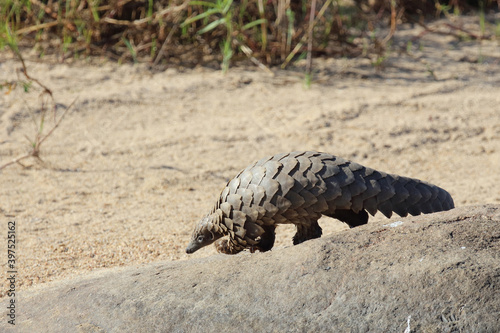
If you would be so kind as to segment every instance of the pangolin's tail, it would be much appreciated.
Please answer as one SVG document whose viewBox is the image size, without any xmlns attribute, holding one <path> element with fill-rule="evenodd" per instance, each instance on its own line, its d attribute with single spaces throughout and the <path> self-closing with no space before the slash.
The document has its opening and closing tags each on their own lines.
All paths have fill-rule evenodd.
<svg viewBox="0 0 500 333">
<path fill-rule="evenodd" d="M 388 217 L 394 212 L 401 216 L 425 214 L 430 213 L 448 210 L 454 208 L 454 203 L 450 194 L 445 190 L 437 186 L 421 180 L 395 175 L 387 174 L 382 178 L 377 181 L 382 190 L 371 200 L 364 200 L 364 208 L 372 215 L 378 210 Z"/>
<path fill-rule="evenodd" d="M 341 188 L 336 197 L 332 196 L 328 203 L 330 211 L 334 217 L 342 216 L 344 211 L 352 211 L 355 215 L 365 209 L 373 216 L 377 211 L 381 211 L 388 218 L 394 212 L 401 216 L 416 215 L 423 213 L 430 213 L 448 210 L 454 208 L 454 203 L 450 194 L 442 188 L 421 180 L 380 172 L 353 162 L 337 160 L 337 172 L 330 177 L 323 178 L 329 189 Z M 332 165 L 330 161 L 325 161 L 326 170 Z"/>
</svg>

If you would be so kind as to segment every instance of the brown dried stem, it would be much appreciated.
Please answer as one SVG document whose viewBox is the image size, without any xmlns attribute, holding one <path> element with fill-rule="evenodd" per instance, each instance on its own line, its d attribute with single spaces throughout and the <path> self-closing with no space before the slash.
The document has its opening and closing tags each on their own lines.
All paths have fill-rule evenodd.
<svg viewBox="0 0 500 333">
<path fill-rule="evenodd" d="M 53 97 L 52 91 L 45 85 L 35 78 L 28 74 L 27 68 L 21 53 L 15 47 L 11 47 L 12 50 L 18 58 L 21 63 L 22 67 L 21 71 L 26 78 L 26 79 L 39 85 L 43 89 L 39 97 L 48 96 L 52 103 L 52 108 L 54 115 L 54 124 L 50 130 L 44 136 L 42 132 L 45 113 L 46 111 L 44 102 L 42 101 L 40 126 L 34 122 L 37 126 L 37 131 L 33 141 L 29 140 L 31 144 L 31 148 L 29 152 L 14 159 L 0 166 L 0 171 L 10 165 L 17 163 L 29 157 L 33 157 L 40 160 L 40 152 L 41 146 L 53 133 L 62 121 L 67 113 L 75 103 L 76 99 L 70 104 L 58 119 L 56 117 L 56 103 Z"/>
</svg>

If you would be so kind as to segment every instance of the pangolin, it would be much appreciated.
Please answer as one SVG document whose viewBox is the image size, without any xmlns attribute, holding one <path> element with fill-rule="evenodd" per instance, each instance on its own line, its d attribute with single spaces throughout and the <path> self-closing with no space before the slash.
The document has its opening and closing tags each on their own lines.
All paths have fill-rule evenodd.
<svg viewBox="0 0 500 333">
<path fill-rule="evenodd" d="M 298 244 L 321 236 L 322 230 L 317 221 L 322 214 L 347 223 L 351 228 L 368 223 L 368 212 L 373 216 L 379 210 L 389 219 L 394 212 L 403 217 L 409 214 L 414 215 L 449 210 L 455 207 L 451 194 L 441 188 L 421 180 L 384 173 L 326 153 L 307 151 L 278 154 L 264 158 L 248 166 L 227 183 L 213 209 L 196 224 L 186 252 L 191 253 L 216 241 L 215 245 L 218 252 L 229 254 L 235 254 L 247 248 L 251 250 L 268 251 L 273 247 L 275 239 L 275 229 L 278 224 L 292 223 L 298 228 L 292 243 Z M 219 239 L 227 234 L 228 238 Z"/>
</svg>

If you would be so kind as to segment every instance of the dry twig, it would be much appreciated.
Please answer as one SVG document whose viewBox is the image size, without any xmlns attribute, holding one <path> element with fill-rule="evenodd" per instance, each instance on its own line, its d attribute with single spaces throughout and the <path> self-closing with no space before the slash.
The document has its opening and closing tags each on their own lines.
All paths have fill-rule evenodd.
<svg viewBox="0 0 500 333">
<path fill-rule="evenodd" d="M 53 133 L 62 121 L 67 113 L 75 103 L 76 99 L 70 104 L 58 119 L 56 117 L 56 103 L 53 97 L 52 91 L 45 85 L 35 78 L 29 75 L 26 65 L 22 56 L 16 48 L 11 47 L 12 50 L 21 62 L 22 67 L 21 71 L 28 81 L 34 82 L 42 88 L 42 92 L 40 93 L 40 97 L 47 96 L 50 98 L 54 115 L 54 124 L 50 130 L 44 136 L 42 132 L 45 114 L 46 110 L 43 101 L 42 101 L 40 126 L 37 125 L 37 132 L 33 141 L 29 140 L 31 144 L 31 148 L 29 152 L 14 159 L 0 166 L 0 171 L 10 165 L 17 163 L 23 165 L 19 162 L 29 157 L 33 157 L 41 160 L 40 155 L 40 150 L 42 145 Z"/>
</svg>

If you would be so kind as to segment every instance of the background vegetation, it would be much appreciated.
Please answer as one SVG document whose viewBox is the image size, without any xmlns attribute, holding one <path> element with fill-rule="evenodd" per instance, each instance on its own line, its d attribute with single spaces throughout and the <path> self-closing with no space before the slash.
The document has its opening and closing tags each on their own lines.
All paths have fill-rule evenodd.
<svg viewBox="0 0 500 333">
<path fill-rule="evenodd" d="M 308 52 L 316 56 L 357 56 L 371 53 L 382 54 L 398 25 L 406 21 L 424 25 L 425 20 L 448 15 L 455 15 L 475 11 L 482 13 L 489 9 L 499 9 L 500 1 L 492 0 L 475 1 L 457 0 L 444 1 L 430 0 L 413 1 L 390 0 L 200 0 L 0 0 L 0 49 L 6 45 L 28 47 L 36 52 L 37 56 L 54 55 L 62 61 L 71 58 L 104 57 L 120 62 L 148 62 L 155 66 L 176 65 L 191 67 L 199 64 L 218 66 L 227 69 L 231 61 L 249 60 L 262 65 L 280 65 L 284 68 L 290 61 L 306 56 Z M 475 35 L 457 28 L 457 34 L 467 34 L 468 38 L 484 38 L 484 35 Z"/>
</svg>

